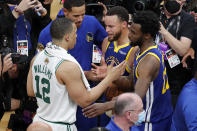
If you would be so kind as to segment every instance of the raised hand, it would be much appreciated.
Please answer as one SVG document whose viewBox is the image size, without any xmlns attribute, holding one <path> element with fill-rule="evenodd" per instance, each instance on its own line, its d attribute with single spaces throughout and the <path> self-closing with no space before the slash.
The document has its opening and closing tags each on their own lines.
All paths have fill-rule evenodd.
<svg viewBox="0 0 197 131">
<path fill-rule="evenodd" d="M 103 57 L 102 56 L 101 62 L 101 66 L 98 66 L 93 63 L 92 62 L 92 67 L 94 68 L 91 69 L 94 74 L 95 72 L 95 77 L 99 80 L 103 80 L 101 79 L 105 78 L 107 71 L 107 64 L 105 62 Z"/>
<path fill-rule="evenodd" d="M 45 9 L 41 3 L 42 2 L 37 1 L 37 4 L 35 6 L 35 11 L 41 13 L 41 15 L 43 15 L 47 14 L 47 10 Z"/>
<path fill-rule="evenodd" d="M 34 9 L 35 7 L 35 3 L 36 5 L 37 0 L 22 0 L 17 7 L 17 9 L 23 12 L 30 8 Z"/>
<path fill-rule="evenodd" d="M 105 77 L 109 77 L 107 78 L 112 79 L 112 81 L 116 80 L 122 75 L 123 75 L 124 72 L 126 67 L 126 62 L 124 61 L 122 62 L 118 65 L 114 67 L 113 68 L 114 62 L 113 60 L 111 63 L 107 68 L 107 76 Z"/>
<path fill-rule="evenodd" d="M 186 62 L 189 57 L 191 57 L 193 60 L 195 57 L 194 58 L 195 52 L 193 48 L 190 48 L 187 52 L 183 57 L 182 61 L 181 61 L 184 68 L 187 68 L 188 66 Z"/>
<path fill-rule="evenodd" d="M 12 68 L 13 64 L 12 62 L 11 53 L 7 55 L 6 55 L 3 60 L 3 73 L 8 71 L 8 70 Z"/>
</svg>

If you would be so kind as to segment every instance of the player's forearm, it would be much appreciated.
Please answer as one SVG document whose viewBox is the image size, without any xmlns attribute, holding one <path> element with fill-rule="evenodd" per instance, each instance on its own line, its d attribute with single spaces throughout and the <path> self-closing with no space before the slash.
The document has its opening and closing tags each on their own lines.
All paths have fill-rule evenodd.
<svg viewBox="0 0 197 131">
<path fill-rule="evenodd" d="M 167 31 L 164 33 L 163 34 L 164 38 L 172 49 L 179 55 L 182 56 L 187 52 L 190 46 L 191 42 L 189 44 L 185 44 L 181 42 L 181 41 L 176 38 L 171 34 Z"/>
<path fill-rule="evenodd" d="M 109 77 L 104 77 L 106 78 L 102 80 L 98 85 L 91 89 L 92 90 L 88 92 L 86 99 L 83 104 L 79 105 L 82 107 L 85 107 L 91 104 L 98 99 L 107 88 L 111 83 L 112 81 L 113 80 Z"/>
<path fill-rule="evenodd" d="M 141 79 L 139 78 L 136 83 L 135 88 L 135 93 L 139 95 L 142 99 L 144 98 L 148 89 L 150 85 L 150 81 L 146 79 Z"/>
<path fill-rule="evenodd" d="M 115 100 L 112 100 L 105 103 L 105 106 L 106 104 L 105 108 L 106 106 L 105 111 L 112 110 L 113 109 L 115 104 Z"/>
</svg>

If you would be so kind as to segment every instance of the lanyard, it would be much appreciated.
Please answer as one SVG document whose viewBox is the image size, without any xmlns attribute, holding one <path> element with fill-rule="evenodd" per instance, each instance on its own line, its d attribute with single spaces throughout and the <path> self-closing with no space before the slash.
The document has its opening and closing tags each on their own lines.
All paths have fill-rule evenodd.
<svg viewBox="0 0 197 131">
<path fill-rule="evenodd" d="M 176 33 L 176 37 L 177 39 L 178 29 L 179 31 L 180 22 L 181 18 L 180 15 L 176 18 L 178 18 L 177 22 Z M 176 20 L 175 17 L 169 24 L 167 28 L 168 32 L 169 30 L 173 25 Z"/>
<path fill-rule="evenodd" d="M 29 33 L 28 32 L 28 26 L 27 21 L 23 15 L 24 19 L 23 18 L 24 21 L 26 33 L 25 36 L 26 40 L 28 40 Z M 19 34 L 17 28 L 17 26 L 16 21 L 14 27 L 16 31 L 16 39 L 19 40 Z"/>
</svg>

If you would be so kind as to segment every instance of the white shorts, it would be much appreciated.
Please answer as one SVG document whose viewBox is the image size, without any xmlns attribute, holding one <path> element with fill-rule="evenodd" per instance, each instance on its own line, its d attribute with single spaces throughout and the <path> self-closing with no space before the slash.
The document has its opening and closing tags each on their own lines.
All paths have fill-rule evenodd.
<svg viewBox="0 0 197 131">
<path fill-rule="evenodd" d="M 36 114 L 33 120 L 33 122 L 40 121 L 45 123 L 51 126 L 52 130 L 55 131 L 77 131 L 77 129 L 75 125 L 75 124 L 70 125 L 60 124 L 48 122 L 42 119 L 37 115 Z"/>
</svg>

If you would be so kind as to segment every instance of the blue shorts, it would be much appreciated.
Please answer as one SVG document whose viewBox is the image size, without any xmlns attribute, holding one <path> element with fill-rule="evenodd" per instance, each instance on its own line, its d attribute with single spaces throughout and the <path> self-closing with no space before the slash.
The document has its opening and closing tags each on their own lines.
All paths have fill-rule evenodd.
<svg viewBox="0 0 197 131">
<path fill-rule="evenodd" d="M 142 123 L 142 125 L 140 126 L 134 126 L 132 127 L 132 131 L 170 131 L 171 123 L 172 116 L 171 118 L 171 116 L 167 118 L 166 119 L 156 123 L 149 123 L 151 122 Z"/>
</svg>

